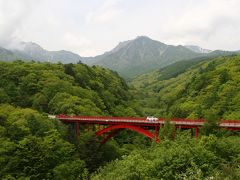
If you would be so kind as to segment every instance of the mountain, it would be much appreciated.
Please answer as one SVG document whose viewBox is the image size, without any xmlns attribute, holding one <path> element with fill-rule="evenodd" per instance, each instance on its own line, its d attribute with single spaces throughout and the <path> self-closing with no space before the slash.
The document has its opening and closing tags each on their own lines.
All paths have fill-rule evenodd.
<svg viewBox="0 0 240 180">
<path fill-rule="evenodd" d="M 123 77 L 127 79 L 131 79 L 139 75 L 161 68 L 163 68 L 173 63 L 188 60 L 204 57 L 211 57 L 222 56 L 234 54 L 238 52 L 224 51 L 219 50 L 213 51 L 209 50 L 198 47 L 193 45 L 189 46 L 185 46 L 179 45 L 178 46 L 168 45 L 145 36 L 139 36 L 132 40 L 121 42 L 113 49 L 101 55 L 93 57 L 82 57 L 77 54 L 67 51 L 63 50 L 59 51 L 49 51 L 43 48 L 39 45 L 35 43 L 31 42 L 21 42 L 21 49 L 13 50 L 1 48 L 0 53 L 0 59 L 9 61 L 10 60 L 16 60 L 20 59 L 25 60 L 46 61 L 54 63 L 60 62 L 65 63 L 74 63 L 83 62 L 89 65 L 99 65 L 106 68 L 116 71 Z"/>
<path fill-rule="evenodd" d="M 175 62 L 186 59 L 190 59 L 199 57 L 203 54 L 197 53 L 183 46 L 177 46 L 167 45 L 158 41 L 153 40 L 145 36 L 140 36 L 135 39 L 119 43 L 113 50 L 103 54 L 104 55 L 97 56 L 88 61 L 83 61 L 86 63 L 91 65 L 95 64 L 109 68 L 118 72 L 124 77 L 132 77 L 152 70 L 158 68 L 163 67 Z"/>
<path fill-rule="evenodd" d="M 187 46 L 177 45 L 179 46 L 168 45 L 158 41 L 149 38 L 145 36 L 140 36 L 135 39 L 126 41 L 120 43 L 112 50 L 101 55 L 87 59 L 83 59 L 83 62 L 90 65 L 99 65 L 113 70 L 119 72 L 120 75 L 127 79 L 131 79 L 137 76 L 145 73 L 150 72 L 156 69 L 162 68 L 179 61 L 194 59 L 201 57 L 214 57 L 216 56 L 233 54 L 233 52 L 227 51 L 213 51 L 201 48 L 197 46 Z"/>
<path fill-rule="evenodd" d="M 193 45 L 185 45 L 187 46 L 183 46 L 197 53 L 209 53 L 213 51 L 210 50 L 201 48 L 201 47 Z"/>
<path fill-rule="evenodd" d="M 13 49 L 9 50 L 2 48 L 0 48 L 0 59 L 9 61 L 22 59 L 23 60 L 33 60 L 42 62 L 44 61 L 48 61 L 54 63 L 58 62 L 67 63 L 76 63 L 81 62 L 82 57 L 77 54 L 73 53 L 72 52 L 63 50 L 59 51 L 50 51 L 46 50 L 39 45 L 35 43 L 31 42 L 22 42 L 21 45 L 21 49 Z"/>
</svg>

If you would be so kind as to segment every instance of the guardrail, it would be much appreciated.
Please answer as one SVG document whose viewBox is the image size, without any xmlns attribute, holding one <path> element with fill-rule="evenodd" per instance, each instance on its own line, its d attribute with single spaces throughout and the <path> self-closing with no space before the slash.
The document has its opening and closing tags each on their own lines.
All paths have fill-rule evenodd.
<svg viewBox="0 0 240 180">
<path fill-rule="evenodd" d="M 57 116 L 51 115 L 48 116 L 51 118 L 56 118 L 62 120 L 68 120 L 85 121 L 89 121 L 108 122 L 134 123 L 161 124 L 165 124 L 165 119 L 163 118 L 159 118 L 158 120 L 154 121 L 147 120 L 146 118 L 130 117 L 121 117 L 93 116 L 68 116 L 64 115 L 60 114 L 62 115 L 55 115 Z M 205 122 L 205 120 L 203 119 L 186 119 L 174 118 L 169 121 L 171 124 L 182 125 L 188 125 L 203 126 Z M 222 120 L 217 124 L 221 127 L 236 127 L 240 128 L 240 120 Z"/>
</svg>

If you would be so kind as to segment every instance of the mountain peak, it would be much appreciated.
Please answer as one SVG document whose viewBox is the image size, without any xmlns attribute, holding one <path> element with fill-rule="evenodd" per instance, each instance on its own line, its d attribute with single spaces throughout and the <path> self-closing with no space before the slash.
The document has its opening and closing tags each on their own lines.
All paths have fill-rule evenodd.
<svg viewBox="0 0 240 180">
<path fill-rule="evenodd" d="M 137 40 L 153 40 L 147 36 L 138 36 L 134 39 Z"/>
<path fill-rule="evenodd" d="M 135 42 L 139 42 L 143 44 L 147 43 L 150 44 L 157 44 L 163 46 L 167 46 L 167 45 L 159 41 L 154 40 L 150 38 L 147 36 L 138 36 L 133 40 L 131 41 Z"/>
<path fill-rule="evenodd" d="M 35 50 L 40 51 L 44 51 L 44 50 L 41 46 L 36 43 L 32 42 L 23 42 L 22 45 L 24 46 L 24 50 L 27 51 L 32 51 L 34 50 L 37 51 Z"/>
</svg>

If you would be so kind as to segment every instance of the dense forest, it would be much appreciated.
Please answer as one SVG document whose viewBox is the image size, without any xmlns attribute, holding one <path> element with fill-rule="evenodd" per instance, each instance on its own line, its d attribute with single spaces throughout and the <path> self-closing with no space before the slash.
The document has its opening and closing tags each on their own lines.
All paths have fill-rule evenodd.
<svg viewBox="0 0 240 180">
<path fill-rule="evenodd" d="M 216 138 L 215 136 L 204 136 L 197 142 L 184 134 L 181 135 L 181 136 L 173 141 L 165 139 L 161 143 L 152 145 L 151 147 L 143 149 L 135 149 L 130 155 L 122 157 L 121 161 L 118 159 L 108 164 L 104 167 L 99 169 L 93 177 L 94 180 L 107 179 L 111 180 L 118 179 L 155 179 L 153 180 L 162 179 L 189 179 L 193 180 L 206 179 L 229 179 L 234 180 L 240 178 L 240 172 L 239 165 L 240 161 L 239 156 L 240 151 L 239 142 L 239 137 Z"/>
<path fill-rule="evenodd" d="M 74 65 L 70 64 L 65 65 L 61 64 L 38 63 L 32 62 L 15 61 L 10 63 L 0 62 L 0 129 L 0 179 L 54 179 L 81 179 L 88 177 L 88 173 L 94 170 L 103 163 L 119 156 L 120 146 L 117 150 L 114 144 L 105 146 L 99 150 L 99 144 L 92 133 L 82 131 L 81 142 L 78 142 L 67 126 L 55 120 L 48 119 L 47 114 L 87 115 L 122 116 L 124 115 L 133 116 L 138 116 L 134 109 L 138 109 L 130 101 L 132 97 L 128 90 L 128 86 L 118 74 L 106 69 L 95 66 L 91 67 L 81 64 Z M 123 152 L 128 151 L 123 149 Z"/>
<path fill-rule="evenodd" d="M 53 114 L 65 113 L 71 115 L 109 115 L 120 116 L 121 112 L 132 116 L 136 115 L 134 111 L 127 102 L 132 98 L 128 91 L 128 88 L 124 80 L 118 76 L 118 74 L 106 69 L 101 68 L 97 66 L 90 67 L 83 64 L 76 64 L 78 65 L 68 64 L 65 65 L 61 64 L 37 63 L 27 63 L 19 61 L 11 63 L 0 62 L 0 103 L 6 103 L 25 108 L 31 108 L 41 112 Z"/>
<path fill-rule="evenodd" d="M 94 131 L 88 131 L 82 126 L 80 140 L 75 135 L 73 129 L 57 120 L 48 118 L 48 114 L 87 115 L 108 116 L 143 116 L 152 115 L 169 118 L 173 117 L 196 118 L 205 118 L 209 121 L 223 119 L 240 119 L 239 103 L 240 93 L 238 85 L 240 80 L 240 56 L 230 56 L 211 59 L 200 59 L 172 65 L 137 78 L 127 84 L 116 72 L 97 66 L 90 67 L 83 64 L 57 64 L 19 61 L 9 62 L 0 62 L 0 179 L 149 179 L 240 179 L 240 139 L 237 133 L 233 133 L 206 126 L 202 130 L 198 140 L 192 138 L 190 131 L 178 132 L 177 138 L 173 138 L 173 125 L 167 125 L 160 130 L 161 143 L 152 142 L 134 132 L 124 131 L 101 147 L 98 140 L 94 135 Z"/>
<path fill-rule="evenodd" d="M 137 78 L 131 82 L 131 85 L 135 87 L 135 93 L 137 99 L 141 99 L 140 104 L 144 109 L 146 114 L 151 113 L 157 116 L 163 116 L 167 114 L 174 117 L 185 118 L 190 118 L 194 119 L 199 118 L 208 118 L 205 116 L 215 116 L 216 119 L 231 119 L 236 120 L 240 119 L 239 101 L 240 95 L 239 83 L 240 77 L 240 56 L 235 55 L 231 56 L 221 57 L 213 59 L 203 60 L 198 63 L 194 63 L 191 61 L 182 64 L 178 63 L 161 70 L 150 73 Z M 177 74 L 171 72 L 177 72 L 182 72 Z"/>
</svg>

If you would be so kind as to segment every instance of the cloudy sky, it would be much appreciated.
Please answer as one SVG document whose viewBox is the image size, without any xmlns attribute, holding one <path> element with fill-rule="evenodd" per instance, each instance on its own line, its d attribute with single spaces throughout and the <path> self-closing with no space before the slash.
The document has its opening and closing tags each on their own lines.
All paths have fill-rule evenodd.
<svg viewBox="0 0 240 180">
<path fill-rule="evenodd" d="M 92 56 L 100 54 L 111 49 L 121 41 L 133 39 L 137 36 L 142 35 L 148 36 L 153 39 L 158 40 L 167 44 L 172 44 L 176 45 L 181 44 L 185 45 L 193 44 L 198 45 L 204 48 L 213 49 L 240 50 L 240 0 L 0 0 L 0 46 L 11 48 L 16 47 L 18 41 L 31 41 L 37 43 L 46 49 L 51 50 L 58 50 L 62 49 L 69 50 L 78 53 L 82 56 Z"/>
</svg>

